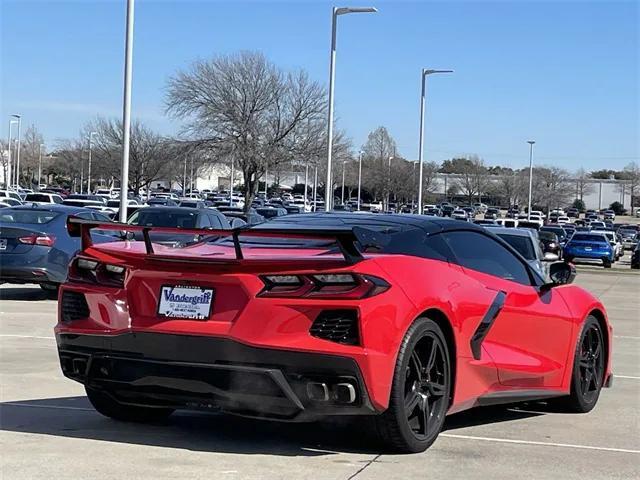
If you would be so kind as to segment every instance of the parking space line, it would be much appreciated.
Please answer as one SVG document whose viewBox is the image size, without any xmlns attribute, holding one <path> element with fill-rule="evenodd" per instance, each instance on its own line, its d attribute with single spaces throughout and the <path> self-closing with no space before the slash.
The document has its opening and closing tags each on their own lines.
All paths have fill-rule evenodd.
<svg viewBox="0 0 640 480">
<path fill-rule="evenodd" d="M 504 443 L 530 445 L 548 446 L 591 450 L 625 453 L 640 454 L 640 450 L 625 449 L 609 447 L 600 447 L 588 445 L 584 445 L 568 444 L 548 442 L 532 441 L 499 438 L 462 435 L 455 434 L 441 433 L 440 436 L 450 438 L 492 442 L 499 443 Z"/>
<path fill-rule="evenodd" d="M 5 406 L 24 407 L 29 408 L 33 408 L 54 409 L 65 410 L 84 411 L 95 412 L 95 409 L 82 407 L 62 406 L 53 405 L 35 404 L 24 403 L 10 402 L 5 402 L 1 404 L 0 403 L 0 407 Z"/>
<path fill-rule="evenodd" d="M 614 380 L 620 378 L 625 379 L 629 379 L 640 380 L 640 376 L 634 376 L 618 375 L 614 374 Z"/>
<path fill-rule="evenodd" d="M 630 339 L 640 339 L 640 336 L 633 336 L 617 335 L 612 336 L 615 338 Z"/>
<path fill-rule="evenodd" d="M 4 334 L 0 334 L 0 337 L 17 338 L 25 338 L 44 339 L 48 339 L 55 340 L 55 337 L 51 336 L 42 336 L 24 335 Z"/>
</svg>

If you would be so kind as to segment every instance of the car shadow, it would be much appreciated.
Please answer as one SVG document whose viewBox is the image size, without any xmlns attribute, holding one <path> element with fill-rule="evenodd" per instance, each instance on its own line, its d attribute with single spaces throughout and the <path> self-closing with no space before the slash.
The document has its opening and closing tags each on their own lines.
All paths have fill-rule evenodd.
<svg viewBox="0 0 640 480">
<path fill-rule="evenodd" d="M 55 299 L 55 294 L 41 289 L 38 285 L 29 285 L 27 286 L 20 286 L 4 287 L 0 288 L 0 300 L 29 301 L 39 301 Z"/>
<path fill-rule="evenodd" d="M 334 417 L 313 423 L 285 423 L 251 419 L 222 414 L 179 411 L 162 423 L 150 424 L 125 423 L 108 419 L 95 412 L 84 396 L 7 402 L 0 403 L 0 430 L 5 431 L 57 436 L 61 437 L 183 449 L 194 451 L 247 454 L 265 454 L 283 456 L 318 456 L 342 453 L 377 454 L 384 451 L 376 433 L 374 423 L 370 417 Z M 443 430 L 450 430 L 489 423 L 516 421 L 544 414 L 535 412 L 522 412 L 495 407 L 471 410 L 448 417 Z"/>
</svg>

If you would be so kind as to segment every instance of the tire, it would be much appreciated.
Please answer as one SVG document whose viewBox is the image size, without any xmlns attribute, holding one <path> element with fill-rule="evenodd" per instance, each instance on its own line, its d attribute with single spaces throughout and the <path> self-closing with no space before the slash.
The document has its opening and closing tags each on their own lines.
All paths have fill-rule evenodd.
<svg viewBox="0 0 640 480">
<path fill-rule="evenodd" d="M 119 403 L 107 392 L 85 387 L 86 394 L 90 402 L 97 412 L 107 417 L 117 420 L 122 421 L 144 423 L 152 423 L 164 420 L 170 416 L 174 410 L 167 408 L 144 407 L 134 406 Z"/>
<path fill-rule="evenodd" d="M 573 261 L 573 257 L 567 256 L 564 257 L 564 262 L 567 263 L 572 263 Z"/>
<path fill-rule="evenodd" d="M 39 284 L 39 286 L 47 295 L 50 299 L 57 299 L 60 285 L 58 284 Z"/>
<path fill-rule="evenodd" d="M 607 258 L 603 258 L 603 264 L 604 268 L 612 268 L 612 262 L 611 260 Z"/>
<path fill-rule="evenodd" d="M 597 319 L 591 315 L 585 320 L 576 348 L 572 370 L 571 386 L 570 395 L 559 400 L 559 403 L 565 411 L 576 413 L 587 413 L 594 408 L 598 400 L 604 381 L 606 355 L 603 332 Z"/>
<path fill-rule="evenodd" d="M 450 402 L 452 376 L 449 352 L 444 335 L 440 327 L 430 318 L 419 318 L 409 328 L 400 346 L 393 377 L 389 406 L 387 410 L 376 418 L 376 426 L 382 441 L 390 450 L 403 453 L 416 453 L 424 451 L 435 441 L 442 428 Z"/>
</svg>

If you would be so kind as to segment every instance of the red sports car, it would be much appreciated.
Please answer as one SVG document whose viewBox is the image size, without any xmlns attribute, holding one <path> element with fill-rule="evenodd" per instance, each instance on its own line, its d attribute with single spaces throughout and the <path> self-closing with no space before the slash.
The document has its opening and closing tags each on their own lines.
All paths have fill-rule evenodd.
<svg viewBox="0 0 640 480">
<path fill-rule="evenodd" d="M 68 231 L 83 238 L 83 250 L 70 264 L 69 277 L 59 292 L 59 321 L 55 329 L 63 374 L 84 384 L 89 399 L 99 413 L 121 420 L 152 421 L 167 417 L 176 409 L 216 410 L 241 415 L 290 421 L 305 421 L 331 415 L 373 415 L 385 444 L 399 452 L 421 452 L 430 446 L 440 432 L 446 415 L 476 406 L 553 398 L 572 412 L 589 412 L 596 404 L 602 387 L 611 385 L 611 330 L 603 304 L 581 288 L 570 284 L 576 274 L 571 265 L 561 262 L 550 265 L 550 282 L 540 277 L 513 248 L 483 228 L 469 223 L 427 216 L 322 213 L 289 216 L 248 228 L 226 231 L 173 229 L 198 241 L 180 249 L 152 243 L 152 234 L 169 230 L 71 219 Z M 140 231 L 144 240 L 91 245 L 91 228 Z"/>
</svg>

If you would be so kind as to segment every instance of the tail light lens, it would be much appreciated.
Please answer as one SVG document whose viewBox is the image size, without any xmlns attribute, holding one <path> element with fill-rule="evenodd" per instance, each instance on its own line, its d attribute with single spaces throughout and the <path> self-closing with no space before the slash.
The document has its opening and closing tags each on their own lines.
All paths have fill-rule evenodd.
<svg viewBox="0 0 640 480">
<path fill-rule="evenodd" d="M 257 296 L 264 297 L 297 298 L 350 299 L 360 299 L 375 296 L 389 289 L 390 285 L 383 279 L 369 275 L 350 273 L 325 273 L 321 274 L 283 275 L 268 275 L 260 277 L 266 286 Z"/>
<path fill-rule="evenodd" d="M 121 288 L 124 288 L 124 283 L 126 271 L 126 267 L 119 265 L 102 263 L 94 259 L 83 257 L 76 257 L 71 263 L 69 270 L 69 280 L 74 281 L 97 284 Z"/>
<path fill-rule="evenodd" d="M 50 235 L 41 235 L 34 234 L 18 238 L 18 241 L 23 244 L 34 245 L 48 246 L 49 247 L 53 246 L 55 242 L 55 237 Z"/>
</svg>

